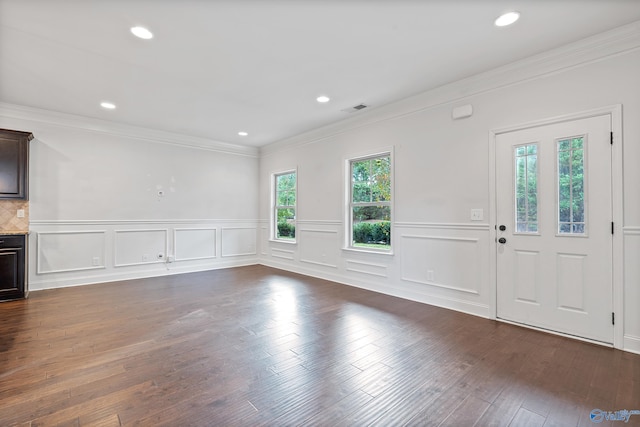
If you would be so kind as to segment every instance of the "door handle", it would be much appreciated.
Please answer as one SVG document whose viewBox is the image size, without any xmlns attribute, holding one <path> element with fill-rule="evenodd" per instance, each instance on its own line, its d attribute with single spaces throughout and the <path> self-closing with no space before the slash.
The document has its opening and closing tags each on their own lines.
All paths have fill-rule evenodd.
<svg viewBox="0 0 640 427">
<path fill-rule="evenodd" d="M 500 225 L 499 228 L 500 231 L 504 231 L 506 230 L 506 226 L 504 225 Z"/>
<path fill-rule="evenodd" d="M 507 240 L 505 239 L 507 238 L 502 237 L 498 239 L 498 242 L 502 244 L 505 244 Z"/>
</svg>

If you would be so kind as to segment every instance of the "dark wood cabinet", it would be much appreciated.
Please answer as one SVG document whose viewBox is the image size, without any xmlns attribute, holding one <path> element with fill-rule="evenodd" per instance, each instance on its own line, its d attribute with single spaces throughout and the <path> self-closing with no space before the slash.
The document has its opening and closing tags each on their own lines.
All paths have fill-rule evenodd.
<svg viewBox="0 0 640 427">
<path fill-rule="evenodd" d="M 28 176 L 29 142 L 34 136 L 29 132 L 25 132 L 0 129 L 0 199 L 28 199 Z"/>
<path fill-rule="evenodd" d="M 0 301 L 18 299 L 27 297 L 28 290 L 26 282 L 26 258 L 27 242 L 26 235 L 0 235 Z"/>
</svg>

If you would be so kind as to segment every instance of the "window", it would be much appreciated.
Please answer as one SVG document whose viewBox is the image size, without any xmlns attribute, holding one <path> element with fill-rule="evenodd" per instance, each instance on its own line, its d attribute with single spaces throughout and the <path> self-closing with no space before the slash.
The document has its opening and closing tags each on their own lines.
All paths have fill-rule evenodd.
<svg viewBox="0 0 640 427">
<path fill-rule="evenodd" d="M 515 164 L 515 200 L 516 222 L 516 233 L 538 233 L 538 227 L 537 209 L 538 201 L 537 174 L 537 144 L 527 144 L 529 145 L 516 146 L 514 150 Z"/>
<path fill-rule="evenodd" d="M 350 181 L 349 200 L 349 224 L 348 237 L 350 235 L 349 248 L 382 250 L 389 251 L 391 247 L 391 203 L 392 199 L 391 166 L 391 152 L 368 157 L 349 160 Z"/>
<path fill-rule="evenodd" d="M 296 188 L 296 171 L 289 171 L 274 175 L 274 186 L 275 190 L 274 199 L 274 220 L 273 224 L 274 230 L 273 234 L 276 240 L 295 242 L 296 216 L 296 201 L 297 197 Z"/>
<path fill-rule="evenodd" d="M 558 166 L 557 170 L 558 196 L 558 234 L 567 235 L 586 235 L 585 210 L 585 165 L 584 158 L 585 136 L 579 136 L 557 140 L 557 158 Z"/>
</svg>

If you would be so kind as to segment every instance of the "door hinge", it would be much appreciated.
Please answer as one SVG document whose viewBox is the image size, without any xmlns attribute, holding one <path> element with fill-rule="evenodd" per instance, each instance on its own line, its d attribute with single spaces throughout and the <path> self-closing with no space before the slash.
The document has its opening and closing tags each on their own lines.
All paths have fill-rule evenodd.
<svg viewBox="0 0 640 427">
<path fill-rule="evenodd" d="M 611 222 L 611 233 L 613 236 L 614 232 L 614 222 Z"/>
<path fill-rule="evenodd" d="M 612 318 L 611 316 L 612 325 L 615 325 L 615 314 L 616 313 L 612 312 Z"/>
<path fill-rule="evenodd" d="M 610 132 L 610 144 L 613 145 L 614 139 L 613 132 Z"/>
</svg>

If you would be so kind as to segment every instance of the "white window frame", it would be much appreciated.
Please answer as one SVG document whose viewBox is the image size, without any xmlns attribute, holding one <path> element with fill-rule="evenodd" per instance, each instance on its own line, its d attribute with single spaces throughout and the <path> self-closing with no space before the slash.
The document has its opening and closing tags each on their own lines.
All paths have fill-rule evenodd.
<svg viewBox="0 0 640 427">
<path fill-rule="evenodd" d="M 394 242 L 395 238 L 394 223 L 395 208 L 394 207 L 395 195 L 394 152 L 393 146 L 390 146 L 366 153 L 350 156 L 344 160 L 344 169 L 343 174 L 345 178 L 344 185 L 344 220 L 345 228 L 343 250 L 388 255 L 393 255 Z M 381 202 L 381 205 L 390 206 L 390 230 L 391 236 L 389 249 L 362 247 L 354 246 L 352 241 L 353 231 L 353 220 L 352 216 L 353 212 L 352 181 L 352 163 L 387 156 L 390 158 L 390 184 L 391 198 L 390 202 Z"/>
<path fill-rule="evenodd" d="M 271 216 L 271 241 L 293 244 L 297 243 L 297 221 L 298 213 L 297 209 L 298 195 L 298 173 L 297 168 L 287 170 L 273 173 L 272 172 L 271 181 L 272 185 L 271 194 L 272 203 Z M 277 190 L 278 192 L 277 183 L 278 177 L 295 173 L 295 197 L 296 203 L 293 205 L 278 205 Z M 293 223 L 296 230 L 296 235 L 293 239 L 287 238 L 278 238 L 277 227 L 278 216 L 277 213 L 279 209 L 294 209 L 296 213 L 295 218 Z"/>
</svg>

